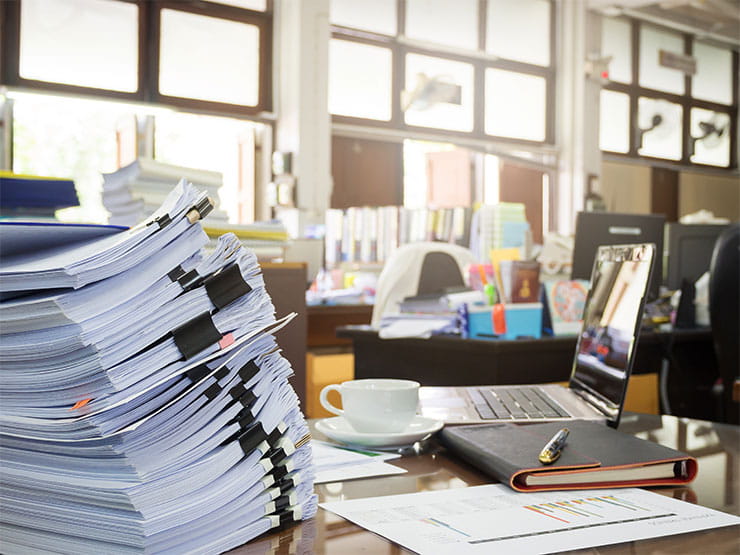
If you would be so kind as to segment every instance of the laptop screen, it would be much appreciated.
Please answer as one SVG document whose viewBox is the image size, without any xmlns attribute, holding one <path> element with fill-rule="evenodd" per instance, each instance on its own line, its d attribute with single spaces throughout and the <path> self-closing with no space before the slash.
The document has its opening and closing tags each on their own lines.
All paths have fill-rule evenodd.
<svg viewBox="0 0 740 555">
<path fill-rule="evenodd" d="M 591 285 L 584 309 L 582 330 L 577 343 L 576 354 L 570 380 L 570 387 L 583 395 L 606 415 L 611 425 L 616 426 L 619 419 L 634 356 L 648 284 L 650 279 L 652 259 L 655 255 L 655 246 L 651 244 L 603 246 L 598 249 L 591 277 Z"/>
</svg>

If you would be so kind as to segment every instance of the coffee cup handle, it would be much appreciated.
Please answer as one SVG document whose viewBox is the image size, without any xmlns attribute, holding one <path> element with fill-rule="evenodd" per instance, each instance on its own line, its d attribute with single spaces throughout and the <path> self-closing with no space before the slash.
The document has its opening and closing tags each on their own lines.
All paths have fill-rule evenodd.
<svg viewBox="0 0 740 555">
<path fill-rule="evenodd" d="M 329 401 L 327 396 L 330 391 L 335 390 L 341 394 L 341 386 L 337 384 L 331 384 L 326 386 L 321 390 L 320 395 L 320 402 L 323 407 L 328 411 L 332 413 L 340 416 L 344 414 L 344 410 L 338 408 L 332 405 Z"/>
</svg>

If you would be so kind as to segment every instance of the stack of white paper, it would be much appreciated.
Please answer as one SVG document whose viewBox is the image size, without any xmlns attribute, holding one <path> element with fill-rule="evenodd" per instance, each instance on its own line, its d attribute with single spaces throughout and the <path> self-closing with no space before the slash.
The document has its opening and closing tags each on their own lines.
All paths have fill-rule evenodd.
<svg viewBox="0 0 740 555">
<path fill-rule="evenodd" d="M 130 164 L 112 173 L 103 175 L 103 187 L 102 198 L 104 207 L 109 211 L 111 224 L 132 226 L 143 220 L 164 201 L 171 188 L 172 183 L 183 177 L 208 196 L 217 204 L 208 221 L 214 224 L 218 222 L 226 224 L 228 220 L 227 213 L 219 208 L 219 191 L 223 182 L 222 173 L 168 164 L 148 158 L 140 158 Z"/>
<path fill-rule="evenodd" d="M 0 459 L 2 466 L 0 529 L 4 553 L 53 552 L 98 553 L 183 552 L 212 553 L 232 548 L 282 524 L 313 516 L 316 505 L 310 436 L 296 395 L 288 381 L 293 371 L 271 335 L 290 320 L 290 316 L 277 321 L 254 254 L 230 233 L 221 237 L 215 250 L 205 255 L 200 248 L 208 241 L 198 221 L 210 208 L 193 186 L 182 182 L 153 217 L 134 229 L 108 237 L 31 254 L 21 253 L 0 261 L 0 279 L 5 294 L 15 296 L 0 302 Z"/>
</svg>

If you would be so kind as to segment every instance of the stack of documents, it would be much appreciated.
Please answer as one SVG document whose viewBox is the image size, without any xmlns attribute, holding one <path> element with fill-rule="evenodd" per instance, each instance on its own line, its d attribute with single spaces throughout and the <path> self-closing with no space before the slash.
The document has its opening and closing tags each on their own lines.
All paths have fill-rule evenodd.
<svg viewBox="0 0 740 555">
<path fill-rule="evenodd" d="M 221 222 L 225 224 L 228 220 L 228 215 L 218 207 L 219 191 L 224 180 L 221 173 L 172 165 L 146 158 L 140 158 L 132 163 L 112 173 L 103 175 L 103 191 L 102 195 L 103 205 L 110 212 L 109 224 L 131 226 L 140 222 L 160 206 L 172 188 L 172 184 L 182 177 L 205 193 L 215 204 L 214 209 L 208 218 L 210 223 Z"/>
<path fill-rule="evenodd" d="M 211 209 L 207 196 L 183 180 L 150 219 L 132 229 L 76 243 L 7 257 L 0 261 L 0 322 L 0 462 L 4 471 L 0 495 L 0 530 L 4 554 L 43 551 L 87 553 L 216 553 L 238 546 L 273 528 L 314 515 L 316 509 L 310 436 L 296 394 L 287 381 L 293 371 L 272 336 L 292 318 L 277 320 L 255 256 L 232 233 L 221 236 L 215 249 L 205 255 L 201 248 L 209 241 L 199 222 Z"/>
</svg>

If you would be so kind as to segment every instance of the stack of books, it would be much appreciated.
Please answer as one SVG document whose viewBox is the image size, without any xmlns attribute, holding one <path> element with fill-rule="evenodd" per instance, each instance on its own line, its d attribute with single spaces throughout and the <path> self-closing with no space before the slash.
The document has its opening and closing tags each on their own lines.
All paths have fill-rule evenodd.
<svg viewBox="0 0 740 555">
<path fill-rule="evenodd" d="M 4 218 L 33 218 L 54 219 L 56 210 L 79 205 L 79 202 L 74 182 L 69 179 L 25 175 L 17 174 L 7 171 L 0 171 L 0 216 Z"/>
<path fill-rule="evenodd" d="M 110 235 L 40 251 L 19 252 L 0 261 L 0 322 L 0 462 L 3 474 L 0 519 L 3 554 L 45 551 L 87 553 L 216 553 L 238 546 L 267 531 L 314 515 L 316 508 L 310 435 L 295 392 L 287 381 L 293 372 L 272 335 L 291 318 L 276 319 L 255 255 L 232 234 L 224 235 L 209 255 L 201 249 L 209 241 L 199 221 L 211 208 L 207 195 L 182 181 L 156 212 L 139 226 Z"/>
<path fill-rule="evenodd" d="M 223 175 L 216 172 L 173 165 L 147 158 L 139 158 L 130 164 L 112 173 L 103 175 L 103 188 L 102 197 L 103 205 L 110 214 L 109 224 L 131 226 L 140 222 L 160 206 L 172 188 L 172 184 L 182 177 L 199 189 L 205 192 L 214 204 L 214 209 L 209 217 L 209 221 L 214 224 L 219 222 L 226 224 L 229 216 L 219 206 L 219 190 L 223 183 Z"/>
<path fill-rule="evenodd" d="M 258 259 L 269 261 L 278 258 L 284 258 L 286 249 L 290 244 L 290 239 L 286 226 L 281 221 L 273 220 L 272 221 L 256 222 L 249 224 L 225 224 L 220 222 L 204 224 L 204 230 L 211 239 L 211 246 L 215 245 L 216 239 L 224 233 L 232 233 L 240 240 L 242 244 L 250 249 L 257 255 Z"/>
<path fill-rule="evenodd" d="M 525 205 L 521 203 L 499 203 L 492 205 L 483 205 L 474 213 L 471 234 L 471 247 L 480 260 L 487 260 L 492 249 L 520 248 L 522 256 L 527 257 L 531 242 L 531 230 L 526 218 Z"/>
</svg>

